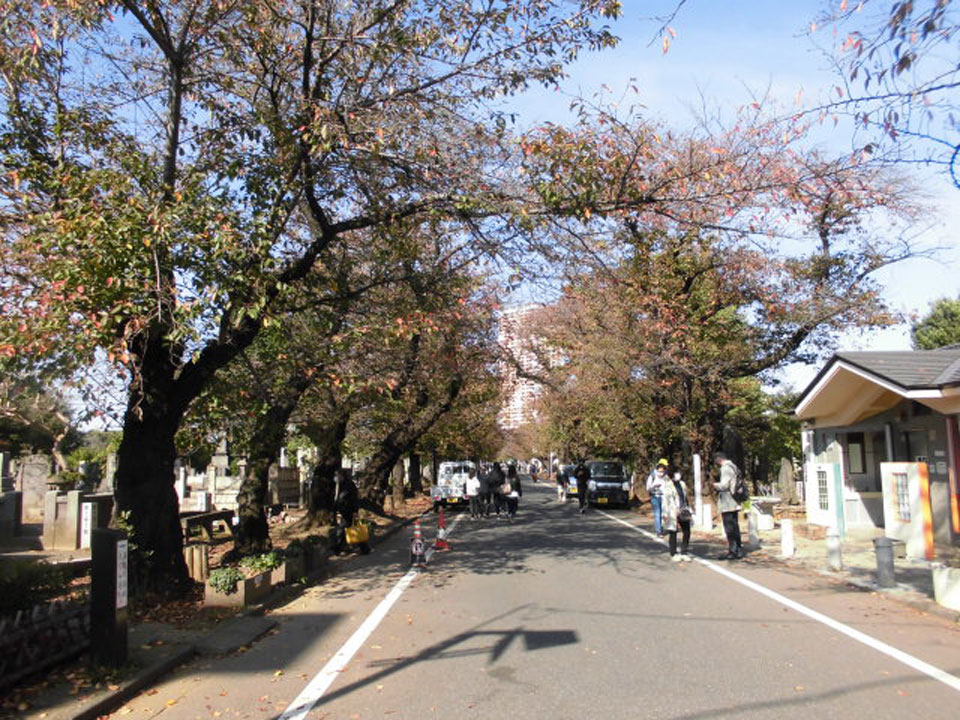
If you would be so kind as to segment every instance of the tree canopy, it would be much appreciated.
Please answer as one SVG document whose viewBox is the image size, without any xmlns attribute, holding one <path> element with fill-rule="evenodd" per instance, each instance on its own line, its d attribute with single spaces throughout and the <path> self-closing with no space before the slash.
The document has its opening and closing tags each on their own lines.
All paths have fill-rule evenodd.
<svg viewBox="0 0 960 720">
<path fill-rule="evenodd" d="M 914 349 L 927 350 L 953 345 L 960 344 L 960 299 L 942 298 L 933 303 L 927 313 L 912 325 L 911 334 Z"/>
</svg>

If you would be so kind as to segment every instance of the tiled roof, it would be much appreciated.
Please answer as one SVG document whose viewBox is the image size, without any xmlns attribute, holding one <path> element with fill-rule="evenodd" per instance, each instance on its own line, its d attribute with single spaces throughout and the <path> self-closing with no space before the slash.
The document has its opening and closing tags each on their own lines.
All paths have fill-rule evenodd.
<svg viewBox="0 0 960 720">
<path fill-rule="evenodd" d="M 960 384 L 960 348 L 953 347 L 935 350 L 899 351 L 889 352 L 845 352 L 837 353 L 835 358 L 889 381 L 905 389 L 937 388 L 949 385 Z"/>
</svg>

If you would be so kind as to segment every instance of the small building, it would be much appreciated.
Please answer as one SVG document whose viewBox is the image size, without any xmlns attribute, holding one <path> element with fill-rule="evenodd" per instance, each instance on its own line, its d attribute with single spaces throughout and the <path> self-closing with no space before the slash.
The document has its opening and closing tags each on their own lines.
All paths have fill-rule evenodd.
<svg viewBox="0 0 960 720">
<path fill-rule="evenodd" d="M 808 522 L 837 527 L 841 534 L 849 527 L 885 527 L 885 535 L 903 540 L 911 556 L 932 558 L 937 551 L 947 551 L 960 543 L 960 483 L 957 470 L 960 466 L 960 346 L 935 350 L 887 352 L 847 352 L 835 354 L 801 395 L 795 414 L 805 422 L 803 434 L 805 487 Z"/>
</svg>

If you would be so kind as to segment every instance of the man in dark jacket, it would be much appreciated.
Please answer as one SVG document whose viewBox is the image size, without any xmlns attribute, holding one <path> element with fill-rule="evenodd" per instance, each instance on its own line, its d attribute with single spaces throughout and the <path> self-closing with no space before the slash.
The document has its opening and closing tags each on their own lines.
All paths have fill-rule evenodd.
<svg viewBox="0 0 960 720">
<path fill-rule="evenodd" d="M 580 513 L 584 514 L 588 506 L 587 492 L 587 488 L 591 475 L 589 468 L 583 460 L 579 460 L 575 472 L 577 483 L 577 491 Z"/>
<path fill-rule="evenodd" d="M 493 499 L 495 512 L 499 518 L 504 505 L 504 498 L 502 490 L 502 486 L 506 479 L 506 476 L 499 462 L 494 464 L 493 469 L 490 475 L 489 484 Z"/>
</svg>

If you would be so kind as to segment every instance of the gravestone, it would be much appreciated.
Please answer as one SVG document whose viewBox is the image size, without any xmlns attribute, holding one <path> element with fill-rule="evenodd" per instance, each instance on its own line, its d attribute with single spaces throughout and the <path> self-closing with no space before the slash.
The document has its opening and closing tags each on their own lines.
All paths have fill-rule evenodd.
<svg viewBox="0 0 960 720">
<path fill-rule="evenodd" d="M 0 452 L 0 492 L 14 491 L 13 476 L 11 470 L 11 456 L 9 452 Z"/>
<path fill-rule="evenodd" d="M 224 439 L 219 442 L 216 450 L 211 459 L 210 464 L 217 476 L 225 476 L 229 474 L 230 459 L 228 442 Z"/>
<path fill-rule="evenodd" d="M 115 489 L 115 478 L 117 467 L 117 454 L 112 452 L 107 454 L 106 459 L 104 478 L 101 483 L 101 492 L 113 492 Z"/>
<path fill-rule="evenodd" d="M 26 523 L 38 523 L 43 521 L 44 505 L 44 498 L 49 488 L 48 484 L 51 479 L 51 463 L 48 457 L 40 455 L 33 455 L 22 458 L 18 463 L 16 478 L 16 489 L 22 492 L 23 515 L 22 520 Z"/>
<path fill-rule="evenodd" d="M 788 458 L 782 458 L 778 475 L 778 492 L 782 503 L 789 505 L 795 505 L 799 503 L 794 475 L 793 463 Z"/>
<path fill-rule="evenodd" d="M 14 491 L 8 491 L 6 492 L 0 492 L 0 540 L 6 540 L 21 535 L 22 498 L 21 493 Z"/>
</svg>

